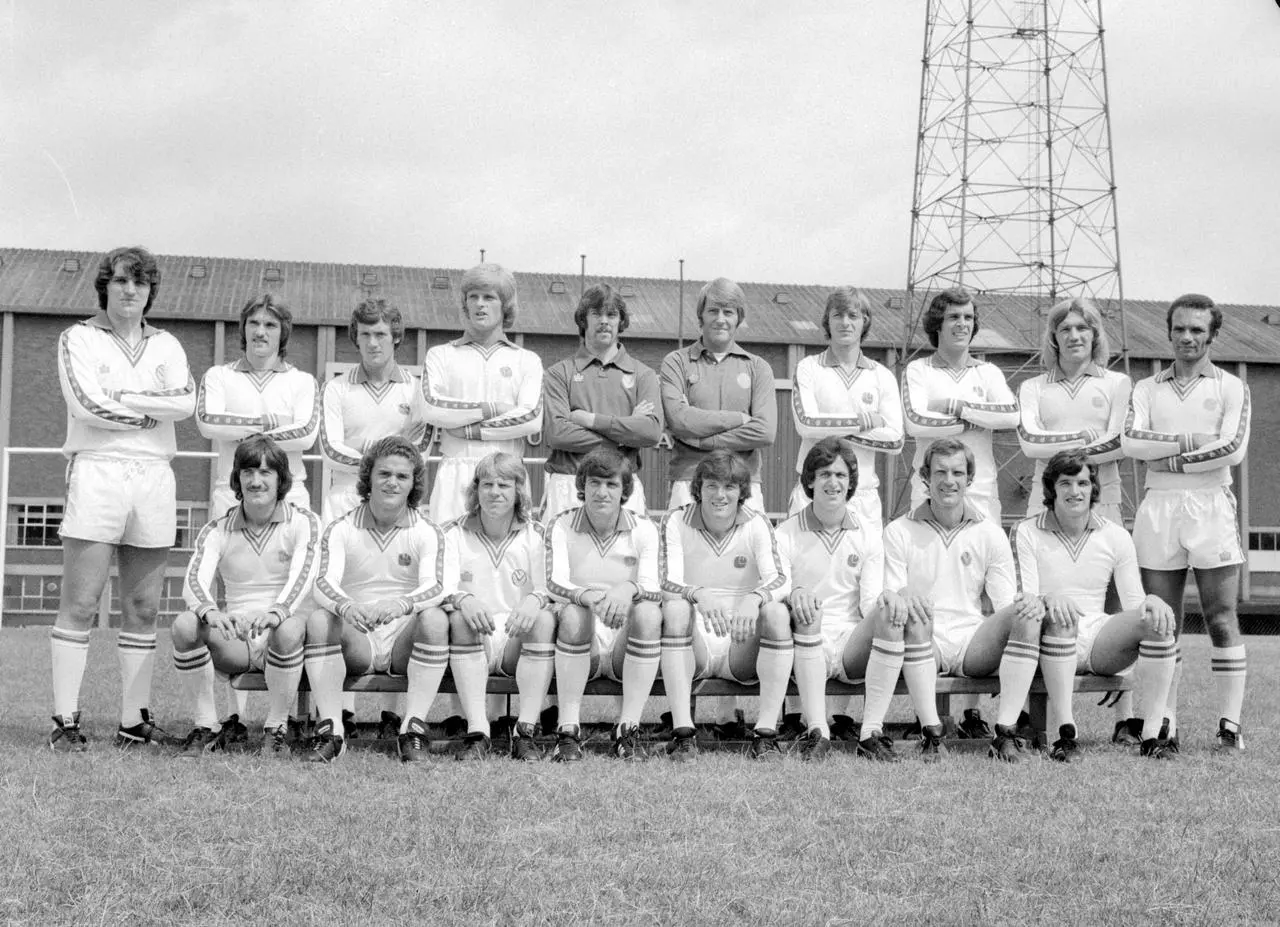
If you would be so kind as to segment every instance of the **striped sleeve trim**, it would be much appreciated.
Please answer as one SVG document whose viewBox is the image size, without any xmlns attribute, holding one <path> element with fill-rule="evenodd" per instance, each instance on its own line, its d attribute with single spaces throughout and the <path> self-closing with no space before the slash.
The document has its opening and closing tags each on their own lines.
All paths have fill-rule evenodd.
<svg viewBox="0 0 1280 927">
<path fill-rule="evenodd" d="M 316 554 L 316 550 L 320 529 L 319 518 L 309 510 L 294 507 L 293 511 L 296 517 L 303 517 L 306 525 L 306 555 L 301 569 L 292 584 L 276 602 L 285 611 L 285 616 L 294 613 L 301 604 L 303 596 L 307 589 Z"/>
<path fill-rule="evenodd" d="M 1251 412 L 1251 400 L 1248 387 L 1244 386 L 1242 404 L 1237 431 L 1230 441 L 1224 445 L 1206 452 L 1197 451 L 1181 455 L 1181 461 L 1183 465 L 1209 462 L 1231 456 L 1241 448 L 1248 432 Z"/>
<path fill-rule="evenodd" d="M 69 339 L 70 331 L 65 331 L 60 338 L 60 350 L 66 375 L 77 403 L 89 414 L 100 419 L 118 424 L 131 425 L 142 427 L 154 427 L 155 421 L 146 416 L 130 412 L 119 412 L 109 409 L 90 398 L 76 377 L 70 351 Z"/>
</svg>

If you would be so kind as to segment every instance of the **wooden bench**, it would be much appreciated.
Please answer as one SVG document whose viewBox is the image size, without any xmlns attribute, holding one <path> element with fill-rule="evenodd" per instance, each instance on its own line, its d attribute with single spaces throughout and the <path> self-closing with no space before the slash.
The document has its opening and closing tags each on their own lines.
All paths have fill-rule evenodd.
<svg viewBox="0 0 1280 927">
<path fill-rule="evenodd" d="M 999 693 L 999 679 L 995 676 L 981 678 L 938 677 L 936 695 L 939 715 L 944 718 L 950 717 L 951 696 L 971 694 L 988 695 Z M 407 677 L 382 674 L 372 674 L 361 676 L 347 676 L 343 691 L 357 693 L 399 693 L 407 690 Z M 757 697 L 759 692 L 758 686 L 711 678 L 694 681 L 692 691 L 694 712 L 698 697 Z M 1090 693 L 1131 690 L 1129 677 L 1113 676 L 1077 675 L 1074 679 L 1074 692 Z M 1037 675 L 1031 687 L 1029 712 L 1032 725 L 1037 732 L 1045 734 L 1047 724 L 1047 694 L 1042 677 Z M 506 696 L 509 715 L 511 698 L 519 693 L 513 677 L 489 676 L 487 690 L 489 694 Z M 253 672 L 232 677 L 231 686 L 238 690 L 265 691 L 267 687 L 263 673 Z M 586 695 L 621 696 L 621 684 L 608 679 L 598 678 L 587 682 Z M 829 679 L 826 689 L 827 696 L 865 696 L 865 686 L 861 683 L 846 683 Z M 307 713 L 308 682 L 304 674 L 299 689 L 299 712 Z M 451 673 L 446 673 L 439 691 L 449 693 L 456 691 Z M 665 696 L 663 681 L 658 678 L 650 695 Z M 905 681 L 900 678 L 894 695 L 908 695 Z M 788 695 L 797 695 L 794 681 L 788 687 Z M 553 695 L 556 691 L 554 679 L 550 691 Z"/>
</svg>

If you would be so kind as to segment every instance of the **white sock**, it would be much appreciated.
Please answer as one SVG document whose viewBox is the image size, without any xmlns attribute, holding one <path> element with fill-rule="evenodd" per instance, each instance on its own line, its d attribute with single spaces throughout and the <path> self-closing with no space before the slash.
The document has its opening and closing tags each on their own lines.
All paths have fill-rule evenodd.
<svg viewBox="0 0 1280 927">
<path fill-rule="evenodd" d="M 304 664 L 318 718 L 322 722 L 327 720 L 333 723 L 333 736 L 344 737 L 344 728 L 342 723 L 343 685 L 347 674 L 340 643 L 307 644 L 304 649 Z"/>
<path fill-rule="evenodd" d="M 1142 740 L 1149 740 L 1157 737 L 1165 715 L 1167 698 L 1177 666 L 1177 644 L 1175 640 L 1163 641 L 1142 641 L 1139 645 L 1139 656 L 1135 672 L 1140 690 L 1140 699 L 1147 712 L 1143 719 Z"/>
<path fill-rule="evenodd" d="M 414 643 L 407 669 L 407 692 L 405 712 L 402 720 L 400 733 L 406 733 L 411 719 L 415 718 L 425 722 L 438 691 L 449 662 L 450 649 L 448 644 L 431 644 L 419 641 Z"/>
<path fill-rule="evenodd" d="M 818 728 L 824 738 L 830 738 L 830 730 L 825 710 L 825 687 L 827 679 L 827 670 L 822 634 L 802 634 L 798 632 L 793 635 L 794 651 L 794 671 L 804 722 L 808 729 Z"/>
<path fill-rule="evenodd" d="M 1246 649 L 1243 644 L 1224 648 L 1211 647 L 1211 668 L 1219 703 L 1219 717 L 1235 723 L 1238 727 L 1240 721 L 1247 674 Z"/>
<path fill-rule="evenodd" d="M 691 634 L 683 637 L 662 637 L 661 642 L 660 664 L 669 705 L 672 715 L 673 728 L 693 728 L 691 701 L 692 684 L 697 662 L 693 650 L 693 638 Z"/>
<path fill-rule="evenodd" d="M 268 647 L 264 674 L 268 690 L 268 709 L 264 728 L 274 730 L 287 724 L 290 710 L 296 696 L 303 670 L 304 660 L 304 649 L 300 646 L 288 654 L 278 653 L 274 648 Z"/>
<path fill-rule="evenodd" d="M 78 710 L 78 698 L 87 660 L 90 632 L 53 627 L 50 634 L 54 707 L 54 713 L 60 717 L 70 719 Z"/>
<path fill-rule="evenodd" d="M 150 695 L 156 648 L 156 633 L 122 632 L 118 636 L 117 649 L 122 685 L 121 727 L 129 728 L 142 722 L 141 710 L 149 707 Z"/>
<path fill-rule="evenodd" d="M 215 676 L 210 652 L 204 644 L 198 644 L 196 648 L 186 651 L 173 650 L 174 665 L 192 707 L 193 726 L 215 731 L 219 729 L 214 692 Z"/>
<path fill-rule="evenodd" d="M 653 686 L 659 670 L 661 645 L 659 641 L 639 641 L 628 638 L 623 669 L 623 691 L 620 721 L 624 726 L 639 724 L 646 703 L 652 692 Z"/>
<path fill-rule="evenodd" d="M 902 677 L 906 682 L 913 707 L 923 727 L 937 726 L 941 723 L 938 715 L 936 696 L 937 666 L 932 641 L 921 643 L 905 643 L 904 648 L 904 660 L 901 671 Z"/>
<path fill-rule="evenodd" d="M 569 644 L 557 641 L 554 656 L 555 672 L 559 710 L 558 719 L 561 727 L 580 725 L 580 709 L 586 684 L 590 678 L 591 643 Z"/>
<path fill-rule="evenodd" d="M 1177 706 L 1178 691 L 1183 671 L 1183 657 L 1179 641 L 1175 647 L 1175 665 L 1174 674 L 1169 687 L 1164 714 L 1169 720 L 1168 736 L 1172 738 L 1176 736 L 1178 731 Z M 1148 710 L 1147 715 L 1154 714 Z"/>
<path fill-rule="evenodd" d="M 1023 642 L 1010 639 L 1006 644 L 999 668 L 1000 691 L 997 724 L 1014 727 L 1022 710 L 1039 663 L 1040 648 L 1038 642 Z"/>
<path fill-rule="evenodd" d="M 517 687 L 519 691 L 519 704 L 518 723 L 538 724 L 542 707 L 554 673 L 554 645 L 547 643 L 524 643 L 516 669 Z"/>
<path fill-rule="evenodd" d="M 455 686 L 458 692 L 470 733 L 490 734 L 490 724 L 487 712 L 486 692 L 488 675 L 486 654 L 482 642 L 464 645 L 454 644 L 449 647 L 450 660 Z"/>
<path fill-rule="evenodd" d="M 903 666 L 905 648 L 903 642 L 873 638 L 864 681 L 866 694 L 863 720 L 859 735 L 862 740 L 879 735 L 883 732 L 883 724 Z"/>
<path fill-rule="evenodd" d="M 782 640 L 761 639 L 756 662 L 756 668 L 760 686 L 759 707 L 756 730 L 777 730 L 779 717 L 781 713 L 793 666 L 794 652 L 792 640 L 789 636 Z"/>
<path fill-rule="evenodd" d="M 1074 724 L 1073 707 L 1073 688 L 1077 659 L 1075 639 L 1045 636 L 1041 639 L 1039 661 L 1048 696 L 1048 701 L 1057 725 Z M 1051 725 L 1048 734 L 1056 738 L 1058 727 Z"/>
</svg>

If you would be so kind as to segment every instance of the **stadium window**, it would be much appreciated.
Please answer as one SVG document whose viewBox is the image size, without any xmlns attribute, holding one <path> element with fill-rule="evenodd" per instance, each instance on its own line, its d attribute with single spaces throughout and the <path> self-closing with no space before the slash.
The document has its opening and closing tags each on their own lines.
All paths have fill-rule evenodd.
<svg viewBox="0 0 1280 927">
<path fill-rule="evenodd" d="M 560 280 L 553 280 L 549 287 L 549 292 L 554 295 L 561 295 L 566 293 L 567 291 L 566 285 Z"/>
<path fill-rule="evenodd" d="M 32 503 L 10 504 L 6 546 L 24 548 L 38 548 L 61 547 L 61 541 L 58 532 L 63 516 L 63 503 Z"/>
<path fill-rule="evenodd" d="M 61 271 L 69 273 L 75 273 L 80 271 L 81 267 L 81 263 L 79 259 L 70 257 L 63 260 L 61 266 Z"/>
<path fill-rule="evenodd" d="M 790 305 L 792 302 L 791 296 L 785 292 L 777 292 L 773 298 L 774 302 L 779 305 Z"/>
<path fill-rule="evenodd" d="M 204 279 L 207 275 L 207 269 L 206 265 L 198 263 L 190 265 L 189 273 L 189 277 L 195 279 Z"/>
<path fill-rule="evenodd" d="M 268 266 L 263 270 L 262 277 L 263 282 L 279 282 L 284 278 L 280 267 Z"/>
<path fill-rule="evenodd" d="M 7 576 L 4 582 L 4 608 L 6 612 L 56 614 L 60 603 L 61 577 L 54 575 L 42 575 L 22 574 Z"/>
<path fill-rule="evenodd" d="M 195 549 L 195 542 L 200 531 L 208 521 L 208 510 L 207 505 L 201 504 L 179 503 L 177 507 L 177 532 L 174 550 L 191 551 Z"/>
<path fill-rule="evenodd" d="M 432 284 L 432 289 L 450 289 L 450 281 L 448 275 L 438 274 L 433 277 Z"/>
<path fill-rule="evenodd" d="M 361 276 L 361 286 L 366 287 L 373 287 L 377 286 L 379 282 L 379 278 L 377 272 L 366 271 Z"/>
<path fill-rule="evenodd" d="M 619 295 L 625 298 L 631 298 L 636 295 L 634 286 L 630 284 L 621 284 L 619 288 Z"/>
</svg>

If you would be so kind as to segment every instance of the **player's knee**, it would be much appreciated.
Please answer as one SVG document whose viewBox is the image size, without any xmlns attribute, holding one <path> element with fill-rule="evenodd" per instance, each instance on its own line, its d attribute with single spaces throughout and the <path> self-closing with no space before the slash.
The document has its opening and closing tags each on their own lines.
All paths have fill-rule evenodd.
<svg viewBox="0 0 1280 927">
<path fill-rule="evenodd" d="M 183 611 L 174 619 L 171 629 L 171 637 L 174 648 L 178 650 L 191 650 L 200 643 L 200 624 L 196 615 L 190 611 Z"/>
<path fill-rule="evenodd" d="M 545 643 L 554 640 L 556 625 L 556 619 L 552 612 L 546 609 L 542 609 L 538 612 L 527 638 L 531 642 Z"/>
<path fill-rule="evenodd" d="M 778 640 L 789 639 L 791 635 L 791 622 L 789 613 L 785 605 L 779 602 L 768 602 L 761 608 L 757 621 L 757 628 L 761 637 L 772 640 Z"/>
<path fill-rule="evenodd" d="M 651 602 L 641 602 L 634 606 L 631 617 L 632 627 L 631 636 L 647 640 L 656 640 L 660 637 L 663 625 L 662 612 L 658 604 Z"/>
<path fill-rule="evenodd" d="M 291 653 L 302 646 L 305 638 L 305 624 L 301 617 L 296 615 L 292 615 L 282 620 L 270 633 L 270 646 L 280 653 Z"/>
<path fill-rule="evenodd" d="M 151 626 L 155 624 L 159 610 L 159 602 L 150 593 L 136 590 L 130 592 L 123 597 L 121 604 L 121 612 L 122 624 L 138 626 Z"/>
<path fill-rule="evenodd" d="M 904 626 L 904 639 L 906 643 L 918 644 L 931 641 L 934 630 L 934 625 L 931 617 L 920 617 L 910 616 Z"/>
<path fill-rule="evenodd" d="M 305 639 L 314 641 L 337 640 L 340 634 L 341 620 L 335 613 L 323 608 L 316 608 L 307 618 L 305 624 Z"/>
<path fill-rule="evenodd" d="M 460 612 L 455 611 L 448 618 L 448 626 L 450 638 L 453 642 L 464 644 L 471 644 L 476 642 L 478 636 L 467 623 Z"/>
<path fill-rule="evenodd" d="M 419 612 L 414 620 L 417 640 L 435 643 L 447 643 L 450 631 L 450 617 L 441 609 L 434 607 Z"/>
<path fill-rule="evenodd" d="M 692 626 L 692 609 L 689 603 L 682 599 L 670 599 L 663 602 L 662 609 L 663 633 L 672 636 L 682 636 L 690 633 Z"/>
<path fill-rule="evenodd" d="M 573 605 L 567 605 L 561 611 L 557 624 L 556 636 L 559 641 L 569 644 L 582 644 L 588 640 L 593 626 L 593 618 L 589 611 L 579 606 Z"/>
</svg>

